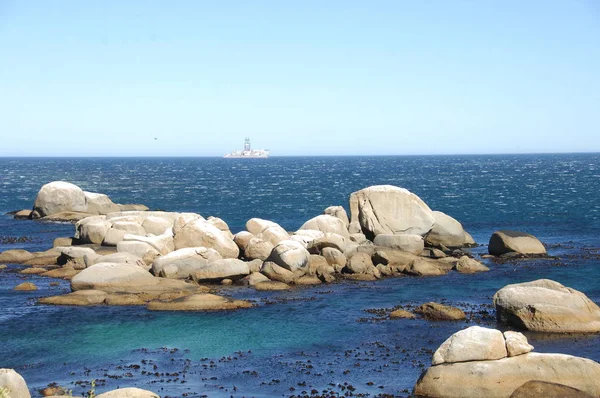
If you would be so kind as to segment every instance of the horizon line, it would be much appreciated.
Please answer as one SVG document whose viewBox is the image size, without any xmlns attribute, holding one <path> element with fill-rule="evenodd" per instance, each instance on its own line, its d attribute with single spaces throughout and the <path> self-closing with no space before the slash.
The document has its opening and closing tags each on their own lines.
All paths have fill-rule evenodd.
<svg viewBox="0 0 600 398">
<path fill-rule="evenodd" d="M 577 152 L 535 152 L 491 153 L 450 153 L 428 154 L 355 154 L 333 155 L 274 155 L 267 158 L 253 159 L 254 160 L 263 160 L 271 158 L 284 158 L 335 157 L 339 158 L 346 157 L 418 157 L 441 156 L 501 156 L 514 155 L 518 156 L 523 155 L 572 155 L 595 154 L 600 154 L 600 151 L 591 151 L 587 152 L 579 151 Z M 53 158 L 59 159 L 63 158 L 79 159 L 92 158 L 181 158 L 227 159 L 220 155 L 16 155 L 0 155 L 0 159 Z M 231 158 L 228 160 L 235 160 L 240 158 Z"/>
</svg>

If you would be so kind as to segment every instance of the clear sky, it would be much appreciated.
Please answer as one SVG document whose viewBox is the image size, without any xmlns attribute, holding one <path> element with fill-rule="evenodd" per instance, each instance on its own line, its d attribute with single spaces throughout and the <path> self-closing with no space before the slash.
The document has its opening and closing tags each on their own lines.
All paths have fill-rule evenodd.
<svg viewBox="0 0 600 398">
<path fill-rule="evenodd" d="M 250 136 L 254 147 L 270 149 L 273 155 L 354 155 L 556 152 L 600 152 L 600 0 L 515 0 L 493 1 L 428 0 L 354 1 L 350 0 L 126 1 L 0 0 L 0 156 L 217 156 L 242 147 L 244 136 Z"/>
</svg>

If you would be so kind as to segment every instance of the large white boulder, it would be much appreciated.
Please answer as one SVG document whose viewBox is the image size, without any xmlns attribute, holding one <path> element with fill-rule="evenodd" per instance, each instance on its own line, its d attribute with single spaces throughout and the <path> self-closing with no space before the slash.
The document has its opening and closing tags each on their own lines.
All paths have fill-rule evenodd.
<svg viewBox="0 0 600 398">
<path fill-rule="evenodd" d="M 167 229 L 163 234 L 156 236 L 142 236 L 129 234 L 125 234 L 123 241 L 131 241 L 144 242 L 150 245 L 162 255 L 165 255 L 171 252 L 175 249 L 174 242 L 173 234 L 171 229 Z"/>
<path fill-rule="evenodd" d="M 424 241 L 422 235 L 408 234 L 399 234 L 395 235 L 387 234 L 378 234 L 374 240 L 374 245 L 403 251 L 417 255 L 423 251 L 424 247 Z"/>
<path fill-rule="evenodd" d="M 250 274 L 250 270 L 247 263 L 237 259 L 219 259 L 221 260 L 216 260 L 209 263 L 194 272 L 193 275 L 194 280 L 201 282 L 208 282 L 219 281 L 225 279 L 238 280 Z"/>
<path fill-rule="evenodd" d="M 237 258 L 239 255 L 239 249 L 233 239 L 214 225 L 200 218 L 198 218 L 193 221 L 187 223 L 179 230 L 175 229 L 174 244 L 176 250 L 188 247 L 203 247 L 212 248 L 219 252 L 223 258 Z"/>
<path fill-rule="evenodd" d="M 76 227 L 75 238 L 79 240 L 82 243 L 88 243 L 99 244 L 103 242 L 107 232 L 111 227 L 111 223 L 105 219 L 105 216 L 91 216 L 83 219 L 76 223 Z"/>
<path fill-rule="evenodd" d="M 12 369 L 2 368 L 0 371 L 0 387 L 8 391 L 8 398 L 30 398 L 31 396 L 29 390 L 25 381 L 21 375 Z"/>
<path fill-rule="evenodd" d="M 459 247 L 471 246 L 475 244 L 473 238 L 464 229 L 461 223 L 452 217 L 440 211 L 433 211 L 433 213 L 435 220 L 433 227 L 426 237 L 426 241 L 431 245 L 436 246 L 442 245 L 450 248 Z"/>
<path fill-rule="evenodd" d="M 559 283 L 548 279 L 541 279 L 535 281 L 508 285 L 499 290 L 493 297 L 493 301 L 496 311 L 498 320 L 518 328 L 542 332 L 557 332 L 561 333 L 572 332 L 600 332 L 600 308 L 583 293 L 571 288 L 566 287 Z"/>
<path fill-rule="evenodd" d="M 87 206 L 86 197 L 83 190 L 74 184 L 62 181 L 55 181 L 47 184 L 43 185 L 38 193 L 33 206 L 34 216 L 43 217 L 54 214 L 67 211 L 78 212 L 87 212 Z"/>
<path fill-rule="evenodd" d="M 320 231 L 324 233 L 334 233 L 342 236 L 347 239 L 349 239 L 348 226 L 346 223 L 339 218 L 330 215 L 324 214 L 315 217 L 305 222 L 298 230 L 313 230 Z"/>
<path fill-rule="evenodd" d="M 352 193 L 350 197 L 351 225 L 359 225 L 363 233 L 371 240 L 379 234 L 415 234 L 423 236 L 431 230 L 435 222 L 435 218 L 431 209 L 418 196 L 403 188 L 387 185 L 373 186 Z"/>
<path fill-rule="evenodd" d="M 154 275 L 170 278 L 185 278 L 206 267 L 212 261 L 223 258 L 216 250 L 202 247 L 196 248 L 186 248 L 175 251 L 163 256 L 157 257 L 152 264 L 152 271 Z"/>
<path fill-rule="evenodd" d="M 293 272 L 297 270 L 307 270 L 310 256 L 308 251 L 298 242 L 291 240 L 284 240 L 277 244 L 273 249 L 269 258 L 269 260 L 282 267 Z"/>
<path fill-rule="evenodd" d="M 246 229 L 252 234 L 256 237 L 260 238 L 271 243 L 271 244 L 276 245 L 281 241 L 289 239 L 289 234 L 278 224 L 272 221 L 262 219 L 258 218 L 253 218 L 248 220 L 246 224 Z"/>
<path fill-rule="evenodd" d="M 433 355 L 432 365 L 438 365 L 444 363 L 450 363 L 487 360 L 495 360 L 507 357 L 507 351 L 504 337 L 501 331 L 477 326 L 473 326 L 455 333 L 444 342 Z"/>
<path fill-rule="evenodd" d="M 99 263 L 88 267 L 72 278 L 71 283 L 71 287 L 74 291 L 83 290 L 99 290 L 110 293 L 132 293 L 157 294 L 168 292 L 175 292 L 198 291 L 200 287 L 183 281 L 155 277 L 135 264 L 123 263 Z"/>
</svg>

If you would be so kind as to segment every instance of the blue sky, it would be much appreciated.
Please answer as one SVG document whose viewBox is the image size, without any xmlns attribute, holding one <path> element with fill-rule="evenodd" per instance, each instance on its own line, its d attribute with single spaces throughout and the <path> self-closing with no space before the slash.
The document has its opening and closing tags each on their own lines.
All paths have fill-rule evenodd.
<svg viewBox="0 0 600 398">
<path fill-rule="evenodd" d="M 600 2 L 593 0 L 538 1 L 400 1 L 263 1 L 55 1 L 0 0 L 0 156 L 218 156 L 242 146 L 245 135 L 251 137 L 254 147 L 270 149 L 273 155 L 375 155 L 600 151 Z"/>
</svg>

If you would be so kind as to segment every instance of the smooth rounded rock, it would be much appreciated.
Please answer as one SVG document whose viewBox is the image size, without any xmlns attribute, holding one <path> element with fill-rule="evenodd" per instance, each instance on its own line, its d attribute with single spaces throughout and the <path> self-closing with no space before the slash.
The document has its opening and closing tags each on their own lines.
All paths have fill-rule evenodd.
<svg viewBox="0 0 600 398">
<path fill-rule="evenodd" d="M 502 334 L 504 335 L 508 356 L 515 356 L 525 354 L 532 351 L 534 347 L 528 343 L 526 336 L 521 333 L 513 331 L 506 331 Z"/>
<path fill-rule="evenodd" d="M 591 333 L 600 331 L 600 308 L 583 293 L 571 288 L 566 287 L 559 283 L 548 279 L 541 279 L 535 281 L 508 285 L 499 290 L 493 297 L 493 301 L 496 311 L 498 321 L 522 329 L 543 332 L 565 333 L 570 332 Z"/>
<path fill-rule="evenodd" d="M 493 360 L 504 358 L 508 356 L 504 337 L 501 331 L 477 326 L 473 326 L 459 331 L 450 336 L 435 352 L 432 361 L 432 365 L 438 365 L 444 363 L 451 363 L 472 361 Z"/>
<path fill-rule="evenodd" d="M 523 232 L 505 230 L 493 232 L 489 242 L 488 250 L 490 254 L 498 256 L 512 252 L 527 255 L 547 255 L 546 247 L 534 236 Z"/>
</svg>

